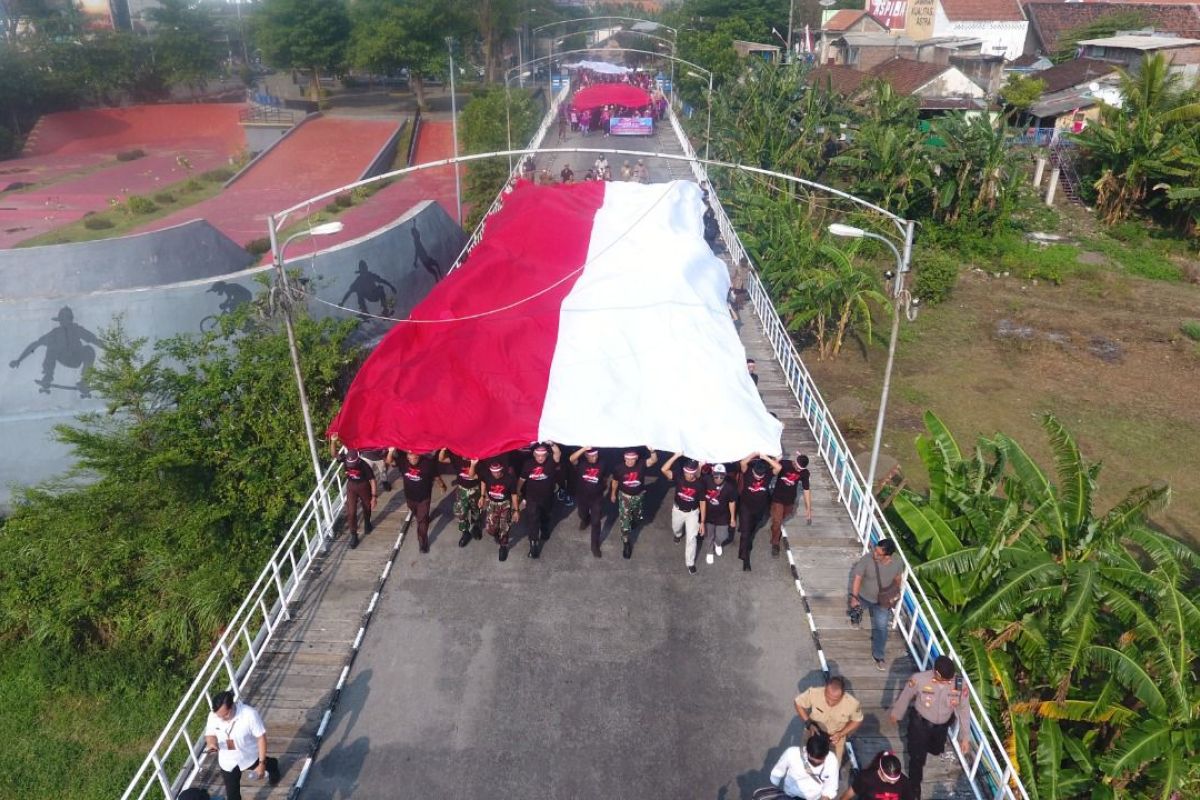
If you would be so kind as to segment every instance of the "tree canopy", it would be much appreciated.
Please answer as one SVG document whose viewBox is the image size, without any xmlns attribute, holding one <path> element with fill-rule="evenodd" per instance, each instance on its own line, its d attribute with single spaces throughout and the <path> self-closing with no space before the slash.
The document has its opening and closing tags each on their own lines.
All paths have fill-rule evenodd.
<svg viewBox="0 0 1200 800">
<path fill-rule="evenodd" d="M 330 73 L 344 63 L 351 30 L 350 16 L 344 0 L 266 0 L 253 19 L 255 41 L 269 63 L 278 68 L 307 70 L 312 73 L 314 94 L 318 92 L 321 72 Z"/>
</svg>

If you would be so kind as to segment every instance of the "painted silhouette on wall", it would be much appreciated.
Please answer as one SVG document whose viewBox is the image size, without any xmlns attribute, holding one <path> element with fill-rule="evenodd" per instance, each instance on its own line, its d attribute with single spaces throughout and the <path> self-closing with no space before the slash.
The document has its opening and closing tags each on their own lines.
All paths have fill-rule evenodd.
<svg viewBox="0 0 1200 800">
<path fill-rule="evenodd" d="M 206 293 L 215 293 L 220 295 L 224 298 L 218 307 L 218 313 L 214 315 L 208 315 L 201 320 L 200 326 L 201 332 L 206 332 L 217 327 L 219 318 L 234 311 L 252 300 L 252 293 L 246 288 L 238 284 L 217 280 L 209 288 Z"/>
<path fill-rule="evenodd" d="M 368 303 L 380 303 L 381 307 L 380 313 L 384 316 L 390 315 L 394 307 L 396 288 L 385 279 L 369 270 L 365 260 L 358 260 L 357 274 L 339 305 L 345 306 L 351 295 L 356 297 L 358 307 L 363 314 L 368 313 Z M 384 288 L 391 289 L 392 296 L 390 298 Z"/>
<path fill-rule="evenodd" d="M 416 269 L 418 264 L 433 275 L 436 281 L 440 281 L 443 277 L 440 268 L 439 262 L 431 256 L 425 248 L 421 239 L 420 233 L 415 223 L 411 228 L 411 234 L 413 239 L 414 249 L 414 255 L 413 268 Z"/>
<path fill-rule="evenodd" d="M 28 345 L 15 360 L 10 361 L 10 368 L 18 368 L 23 361 L 40 347 L 45 348 L 42 366 L 42 377 L 36 380 L 40 393 L 49 394 L 52 388 L 78 391 L 82 397 L 90 397 L 90 390 L 86 382 L 86 371 L 95 363 L 96 351 L 90 345 L 104 347 L 94 333 L 75 323 L 72 308 L 64 306 L 53 320 L 60 324 Z M 55 383 L 55 371 L 60 366 L 79 370 L 78 382 L 73 386 Z"/>
</svg>

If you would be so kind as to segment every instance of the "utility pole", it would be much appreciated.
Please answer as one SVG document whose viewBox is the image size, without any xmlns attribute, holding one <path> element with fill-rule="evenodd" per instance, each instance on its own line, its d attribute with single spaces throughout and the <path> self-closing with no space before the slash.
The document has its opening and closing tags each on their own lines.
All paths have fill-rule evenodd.
<svg viewBox="0 0 1200 800">
<path fill-rule="evenodd" d="M 787 35 L 787 47 L 788 51 L 785 59 L 785 63 L 791 63 L 793 58 L 793 39 L 794 17 L 794 6 L 795 0 L 790 0 L 789 5 L 789 17 Z"/>
</svg>

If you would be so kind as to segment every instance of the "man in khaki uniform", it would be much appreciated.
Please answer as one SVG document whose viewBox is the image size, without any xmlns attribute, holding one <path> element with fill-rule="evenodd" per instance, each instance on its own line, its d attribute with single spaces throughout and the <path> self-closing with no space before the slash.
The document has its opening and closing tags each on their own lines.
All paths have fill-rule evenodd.
<svg viewBox="0 0 1200 800">
<path fill-rule="evenodd" d="M 842 760 L 845 744 L 849 736 L 861 726 L 864 717 L 858 700 L 846 692 L 844 679 L 839 676 L 830 676 L 822 687 L 811 687 L 797 696 L 794 703 L 797 714 L 806 723 L 814 723 L 821 730 L 829 735 L 839 764 Z"/>
<path fill-rule="evenodd" d="M 959 744 L 964 755 L 969 747 L 970 715 L 969 692 L 964 682 L 958 677 L 955 663 L 948 656 L 937 656 L 933 670 L 916 673 L 910 678 L 890 711 L 891 720 L 898 724 L 912 704 L 914 711 L 909 716 L 907 729 L 908 773 L 912 786 L 912 800 L 921 800 L 921 784 L 928 754 L 941 755 L 944 751 L 951 719 L 957 718 L 959 729 Z"/>
</svg>

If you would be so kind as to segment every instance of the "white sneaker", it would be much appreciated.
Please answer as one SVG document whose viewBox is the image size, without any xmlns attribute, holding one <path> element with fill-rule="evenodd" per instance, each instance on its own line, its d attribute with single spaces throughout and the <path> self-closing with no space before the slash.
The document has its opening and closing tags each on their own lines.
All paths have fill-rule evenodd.
<svg viewBox="0 0 1200 800">
<path fill-rule="evenodd" d="M 715 548 L 715 556 L 721 556 L 723 552 L 723 548 L 720 544 L 716 544 L 714 550 Z"/>
<path fill-rule="evenodd" d="M 712 553 L 706 554 L 706 564 L 710 565 L 714 564 L 715 559 Z"/>
</svg>

